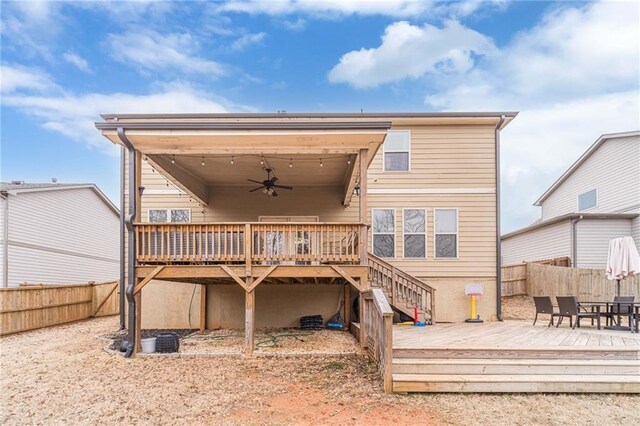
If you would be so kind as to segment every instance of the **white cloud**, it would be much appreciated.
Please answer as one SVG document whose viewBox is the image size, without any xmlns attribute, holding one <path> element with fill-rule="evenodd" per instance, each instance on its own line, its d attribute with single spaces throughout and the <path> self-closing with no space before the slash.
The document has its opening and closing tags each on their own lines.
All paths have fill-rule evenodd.
<svg viewBox="0 0 640 426">
<path fill-rule="evenodd" d="M 231 50 L 238 51 L 242 51 L 251 45 L 260 43 L 264 40 L 266 36 L 266 32 L 260 32 L 258 33 L 246 34 L 236 39 L 230 46 Z"/>
<path fill-rule="evenodd" d="M 430 2 L 410 0 L 325 0 L 321 1 L 311 0 L 230 0 L 217 6 L 217 12 L 229 12 L 255 14 L 280 15 L 288 15 L 301 13 L 323 17 L 334 17 L 358 15 L 380 15 L 398 17 L 407 17 L 421 15 L 430 8 Z"/>
<path fill-rule="evenodd" d="M 49 75 L 39 70 L 15 65 L 0 65 L 0 92 L 3 94 L 8 94 L 18 90 L 41 91 L 57 89 L 57 85 L 52 81 Z"/>
<path fill-rule="evenodd" d="M 64 60 L 71 64 L 75 66 L 82 71 L 89 73 L 91 72 L 88 62 L 83 58 L 76 54 L 72 52 L 67 52 L 63 54 Z"/>
<path fill-rule="evenodd" d="M 338 64 L 333 67 L 328 76 L 330 83 L 347 83 L 358 88 L 372 87 L 408 78 L 418 78 L 428 73 L 441 74 L 462 73 L 472 68 L 475 63 L 473 55 L 488 55 L 496 52 L 496 48 L 491 39 L 451 19 L 440 28 L 427 24 L 420 27 L 403 21 L 392 24 L 386 28 L 379 47 L 349 52 L 342 56 Z"/>
<path fill-rule="evenodd" d="M 248 107 L 233 104 L 223 99 L 219 99 L 207 92 L 183 83 L 174 83 L 161 86 L 153 93 L 142 95 L 136 95 L 124 93 L 91 93 L 79 95 L 69 94 L 36 94 L 14 93 L 3 97 L 2 101 L 3 105 L 15 108 L 38 121 L 43 127 L 66 136 L 72 139 L 112 153 L 116 153 L 95 128 L 93 123 L 99 120 L 100 113 L 157 113 L 180 112 L 225 112 L 229 110 L 248 110 Z"/>
<path fill-rule="evenodd" d="M 306 25 L 306 20 L 298 17 L 297 19 L 293 20 L 284 20 L 280 21 L 280 24 L 285 28 L 291 31 L 299 31 L 304 29 Z"/>
<path fill-rule="evenodd" d="M 199 48 L 197 39 L 188 33 L 172 33 L 164 35 L 150 30 L 143 30 L 139 31 L 131 31 L 120 34 L 110 34 L 107 39 L 111 50 L 111 56 L 116 60 L 125 64 L 137 67 L 141 72 L 148 73 L 152 71 L 174 71 L 180 74 L 208 74 L 212 76 L 220 76 L 226 73 L 225 66 L 218 62 L 202 57 L 198 55 Z"/>
<path fill-rule="evenodd" d="M 44 1 L 13 1 L 9 2 L 2 2 L 2 15 L 0 21 L 0 33 L 5 40 L 2 49 L 19 50 L 22 54 L 30 56 L 38 55 L 48 59 L 52 59 L 51 46 L 55 44 L 64 24 L 67 20 L 60 12 L 62 4 L 58 2 Z"/>
</svg>

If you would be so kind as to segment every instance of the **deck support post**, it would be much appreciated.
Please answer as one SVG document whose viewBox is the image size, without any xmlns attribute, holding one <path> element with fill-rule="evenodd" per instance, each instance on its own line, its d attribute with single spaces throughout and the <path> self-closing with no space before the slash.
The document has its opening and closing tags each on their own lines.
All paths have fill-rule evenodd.
<svg viewBox="0 0 640 426">
<path fill-rule="evenodd" d="M 142 292 L 137 292 L 134 297 L 136 302 L 135 307 L 135 328 L 134 349 L 133 354 L 135 355 L 141 351 L 142 320 L 141 316 L 142 310 L 141 302 L 142 298 Z"/>
<path fill-rule="evenodd" d="M 247 358 L 253 356 L 254 342 L 255 316 L 255 295 L 256 289 L 249 291 L 245 292 L 245 333 L 244 354 Z"/>
<path fill-rule="evenodd" d="M 346 328 L 349 329 L 351 321 L 351 284 L 347 281 L 344 286 L 344 317 Z"/>
<path fill-rule="evenodd" d="M 199 286 L 201 287 L 200 296 L 201 300 L 200 301 L 200 321 L 199 330 L 203 332 L 206 328 L 206 323 L 207 317 L 206 319 L 207 309 L 207 284 L 203 284 Z"/>
<path fill-rule="evenodd" d="M 365 321 L 366 315 L 366 303 L 364 297 L 364 292 L 360 290 L 359 299 L 359 320 L 360 328 L 359 335 L 360 347 L 361 351 L 366 351 L 367 347 L 367 333 Z"/>
</svg>

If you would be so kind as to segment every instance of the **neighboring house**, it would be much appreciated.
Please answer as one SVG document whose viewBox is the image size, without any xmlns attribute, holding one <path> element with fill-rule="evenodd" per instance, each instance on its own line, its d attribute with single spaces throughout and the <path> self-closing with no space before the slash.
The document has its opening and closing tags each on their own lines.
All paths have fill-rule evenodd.
<svg viewBox="0 0 640 426">
<path fill-rule="evenodd" d="M 541 219 L 531 225 L 502 236 L 502 261 L 504 265 L 550 258 L 569 256 L 574 267 L 604 268 L 606 264 L 609 239 L 628 235 L 634 238 L 636 245 L 640 246 L 640 130 L 622 133 L 604 134 L 533 204 L 541 207 Z"/>
<path fill-rule="evenodd" d="M 30 183 L 18 182 L 0 183 L 0 245 L 0 268 L 3 287 L 14 287 L 23 282 L 61 284 L 95 282 L 118 279 L 120 270 L 119 253 L 120 226 L 119 211 L 94 184 Z"/>
<path fill-rule="evenodd" d="M 469 301 L 463 292 L 467 283 L 481 283 L 486 291 L 477 309 L 484 320 L 495 320 L 499 315 L 499 221 L 497 168 L 499 132 L 517 113 L 481 113 L 172 114 L 168 115 L 110 114 L 95 125 L 107 139 L 126 148 L 123 162 L 127 215 L 132 215 L 126 246 L 128 298 L 130 342 L 139 340 L 141 328 L 245 328 L 245 351 L 251 354 L 254 327 L 294 327 L 303 315 L 322 314 L 327 321 L 346 300 L 350 309 L 358 294 L 380 286 L 391 304 L 399 311 L 411 315 L 417 306 L 421 319 L 440 321 L 461 321 L 468 317 Z M 345 309 L 343 315 L 348 323 L 353 310 Z M 293 186 L 293 190 L 270 186 L 275 185 Z M 366 309 L 360 296 L 360 314 Z"/>
</svg>

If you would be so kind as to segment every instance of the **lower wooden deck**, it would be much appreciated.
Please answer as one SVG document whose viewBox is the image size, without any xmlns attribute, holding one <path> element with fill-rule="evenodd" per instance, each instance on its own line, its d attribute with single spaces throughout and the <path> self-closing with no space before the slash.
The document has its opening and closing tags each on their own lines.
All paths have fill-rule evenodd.
<svg viewBox="0 0 640 426">
<path fill-rule="evenodd" d="M 628 332 L 600 330 L 586 326 L 573 330 L 566 326 L 548 328 L 543 325 L 532 326 L 530 322 L 495 322 L 479 324 L 438 324 L 426 327 L 417 327 L 397 325 L 393 327 L 393 391 L 398 392 L 511 392 L 640 393 L 640 335 Z"/>
</svg>

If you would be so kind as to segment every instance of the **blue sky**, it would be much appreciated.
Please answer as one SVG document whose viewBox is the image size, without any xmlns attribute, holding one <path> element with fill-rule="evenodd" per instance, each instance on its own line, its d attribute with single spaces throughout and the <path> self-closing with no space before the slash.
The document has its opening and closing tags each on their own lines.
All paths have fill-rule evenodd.
<svg viewBox="0 0 640 426">
<path fill-rule="evenodd" d="M 233 0 L 222 2 L 123 1 L 119 2 L 1 2 L 2 127 L 1 176 L 2 180 L 96 182 L 114 201 L 118 199 L 119 162 L 117 150 L 92 127 L 99 113 L 116 112 L 361 111 L 456 111 L 519 110 L 521 114 L 502 134 L 503 232 L 535 221 L 539 214 L 530 204 L 602 133 L 640 129 L 639 83 L 640 45 L 640 3 L 632 1 L 560 2 L 491 0 L 450 2 L 384 1 L 244 1 Z"/>
</svg>

